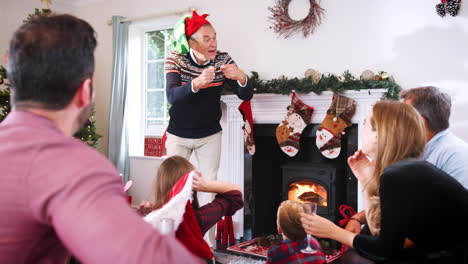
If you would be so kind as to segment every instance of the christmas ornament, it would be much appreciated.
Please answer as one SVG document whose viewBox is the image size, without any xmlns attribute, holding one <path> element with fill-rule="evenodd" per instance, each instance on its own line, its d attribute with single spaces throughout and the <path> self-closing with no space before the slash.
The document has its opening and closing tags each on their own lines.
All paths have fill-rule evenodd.
<svg viewBox="0 0 468 264">
<path fill-rule="evenodd" d="M 51 5 L 52 1 L 53 0 L 42 0 L 40 1 L 44 3 L 46 8 L 44 9 L 50 9 L 49 6 Z"/>
<path fill-rule="evenodd" d="M 380 75 L 382 80 L 385 80 L 389 78 L 389 77 L 388 73 L 384 72 L 382 72 L 378 75 Z"/>
<path fill-rule="evenodd" d="M 311 79 L 314 84 L 316 84 L 320 81 L 321 77 L 321 75 L 317 70 L 313 69 L 308 69 L 305 73 L 305 78 L 307 78 Z"/>
<path fill-rule="evenodd" d="M 446 6 L 446 12 L 452 16 L 457 16 L 459 12 L 460 8 L 460 1 L 462 0 L 448 0 L 446 3 L 445 8 Z"/>
<path fill-rule="evenodd" d="M 388 73 L 384 72 L 379 72 L 379 74 L 374 76 L 374 80 L 378 80 L 377 81 L 381 80 L 385 80 L 389 79 L 389 77 Z"/>
<path fill-rule="evenodd" d="M 244 124 L 242 128 L 244 132 L 244 144 L 245 148 L 250 155 L 254 155 L 255 153 L 255 144 L 254 140 L 253 123 L 253 117 L 252 112 L 251 105 L 250 101 L 243 101 L 239 106 L 238 108 L 243 118 L 244 122 Z"/>
<path fill-rule="evenodd" d="M 361 80 L 373 80 L 375 75 L 371 70 L 366 70 L 364 71 L 363 71 L 360 77 Z"/>
<path fill-rule="evenodd" d="M 344 134 L 344 129 L 352 125 L 351 119 L 356 110 L 356 102 L 352 99 L 335 93 L 333 96 L 331 105 L 327 112 L 326 116 L 316 133 L 316 145 L 321 152 L 326 158 L 333 159 L 339 156 L 341 149 L 341 139 Z"/>
<path fill-rule="evenodd" d="M 288 11 L 291 0 L 276 0 L 274 7 L 269 7 L 268 9 L 273 14 L 269 18 L 270 22 L 273 23 L 272 29 L 281 36 L 285 38 L 289 37 L 294 33 L 302 31 L 303 36 L 306 37 L 310 34 L 314 32 L 315 28 L 321 24 L 321 20 L 325 10 L 319 6 L 315 0 L 309 0 L 310 7 L 308 15 L 304 19 L 300 20 L 293 20 L 289 15 Z"/>
<path fill-rule="evenodd" d="M 442 0 L 442 2 L 438 4 L 435 5 L 437 6 L 435 6 L 437 14 L 441 17 L 444 17 L 446 14 L 446 0 Z"/>
<path fill-rule="evenodd" d="M 295 91 L 292 92 L 291 104 L 287 108 L 288 111 L 284 119 L 278 126 L 276 130 L 276 137 L 277 141 L 283 152 L 292 157 L 296 155 L 300 147 L 300 143 L 299 143 L 301 134 L 305 127 L 311 122 L 311 118 L 313 111 L 313 107 L 311 107 L 302 102 L 296 95 Z"/>
</svg>

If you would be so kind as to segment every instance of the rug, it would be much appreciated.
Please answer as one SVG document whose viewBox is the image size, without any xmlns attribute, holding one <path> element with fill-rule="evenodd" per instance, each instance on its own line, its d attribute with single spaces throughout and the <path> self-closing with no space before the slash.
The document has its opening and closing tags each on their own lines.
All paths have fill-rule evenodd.
<svg viewBox="0 0 468 264">
<path fill-rule="evenodd" d="M 262 247 L 256 243 L 255 239 L 240 243 L 227 248 L 227 251 L 246 256 L 251 256 L 266 259 L 268 252 L 268 247 Z M 328 249 L 324 251 L 327 264 L 339 258 L 342 254 L 341 250 L 333 249 Z M 263 263 L 265 262 L 260 262 Z"/>
</svg>

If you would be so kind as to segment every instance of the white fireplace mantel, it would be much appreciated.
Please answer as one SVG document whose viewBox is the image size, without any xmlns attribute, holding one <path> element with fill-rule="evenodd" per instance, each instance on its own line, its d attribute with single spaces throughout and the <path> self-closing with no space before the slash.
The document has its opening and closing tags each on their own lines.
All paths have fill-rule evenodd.
<svg viewBox="0 0 468 264">
<path fill-rule="evenodd" d="M 244 183 L 244 147 L 242 126 L 243 120 L 238 108 L 242 101 L 235 95 L 226 95 L 221 98 L 223 104 L 223 116 L 221 122 L 223 129 L 221 162 L 218 174 L 218 179 L 232 182 L 238 185 L 243 189 Z M 287 111 L 287 106 L 291 104 L 291 95 L 269 94 L 255 94 L 251 101 L 254 124 L 279 124 L 283 119 Z M 356 100 L 357 104 L 356 114 L 352 117 L 352 123 L 361 124 L 374 103 L 378 101 L 384 96 L 386 89 L 370 89 L 372 90 L 350 91 L 345 91 L 340 94 Z M 312 123 L 321 123 L 323 120 L 332 101 L 333 92 L 326 91 L 318 95 L 313 93 L 305 94 L 297 94 L 298 98 L 315 109 L 312 115 Z M 239 238 L 243 236 L 243 210 L 239 210 L 233 217 L 235 237 Z M 358 201 L 358 210 L 363 209 L 362 199 L 359 194 Z M 358 138 L 358 147 L 361 147 L 361 140 Z"/>
</svg>

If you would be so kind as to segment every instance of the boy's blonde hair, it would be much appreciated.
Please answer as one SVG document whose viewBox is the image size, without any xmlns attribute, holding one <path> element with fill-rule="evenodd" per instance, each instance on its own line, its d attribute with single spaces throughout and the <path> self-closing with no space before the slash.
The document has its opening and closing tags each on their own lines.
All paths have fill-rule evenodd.
<svg viewBox="0 0 468 264">
<path fill-rule="evenodd" d="M 290 200 L 286 200 L 281 203 L 278 209 L 277 224 L 281 232 L 289 239 L 293 241 L 300 241 L 305 239 L 306 235 L 301 222 L 300 217 L 300 213 L 303 212 L 301 204 L 295 202 Z"/>
</svg>

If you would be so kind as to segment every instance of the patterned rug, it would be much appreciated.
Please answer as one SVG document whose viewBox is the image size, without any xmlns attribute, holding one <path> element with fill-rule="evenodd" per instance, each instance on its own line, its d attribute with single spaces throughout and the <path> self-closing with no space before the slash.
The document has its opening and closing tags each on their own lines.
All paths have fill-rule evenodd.
<svg viewBox="0 0 468 264">
<path fill-rule="evenodd" d="M 227 252 L 232 252 L 236 254 L 246 256 L 243 258 L 247 258 L 251 255 L 255 259 L 266 259 L 268 252 L 268 248 L 258 245 L 255 239 L 247 241 L 237 244 L 227 248 Z M 335 249 L 328 249 L 324 251 L 327 264 L 339 258 L 344 252 L 344 248 L 342 248 L 342 251 Z M 249 262 L 232 262 L 235 263 L 251 263 Z M 264 262 L 251 262 L 254 263 L 266 263 L 262 260 Z"/>
<path fill-rule="evenodd" d="M 235 255 L 221 252 L 215 250 L 214 254 L 216 261 L 222 264 L 264 264 L 266 260 L 261 260 L 252 258 Z"/>
</svg>

